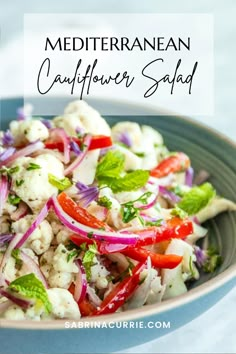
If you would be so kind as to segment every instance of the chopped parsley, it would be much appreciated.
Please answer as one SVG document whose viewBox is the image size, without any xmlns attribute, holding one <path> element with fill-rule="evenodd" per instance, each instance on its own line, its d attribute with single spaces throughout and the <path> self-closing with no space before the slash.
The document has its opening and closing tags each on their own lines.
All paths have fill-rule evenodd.
<svg viewBox="0 0 236 354">
<path fill-rule="evenodd" d="M 10 204 L 15 206 L 19 204 L 21 200 L 21 198 L 16 195 L 12 194 L 9 194 L 8 197 L 8 201 Z"/>
<path fill-rule="evenodd" d="M 209 273 L 211 273 L 215 271 L 217 267 L 219 267 L 222 263 L 223 259 L 220 255 L 218 251 L 213 247 L 209 247 L 206 252 L 207 258 L 203 266 L 203 268 L 204 272 Z"/>
<path fill-rule="evenodd" d="M 112 202 L 108 197 L 104 196 L 102 197 L 101 197 L 97 200 L 97 204 L 100 206 L 102 206 L 108 209 L 111 209 L 112 205 Z"/>
<path fill-rule="evenodd" d="M 16 180 L 16 186 L 19 187 L 24 183 L 24 180 L 22 179 L 20 180 Z"/>
<path fill-rule="evenodd" d="M 145 205 L 146 204 L 148 203 L 148 199 L 151 195 L 153 193 L 149 192 L 145 192 L 145 193 L 135 200 L 124 203 L 121 206 L 121 210 L 122 218 L 123 222 L 127 223 L 134 219 L 136 217 L 138 217 L 143 225 L 143 220 L 144 219 L 140 218 L 139 212 L 140 214 L 140 209 L 135 206 L 135 203 L 140 202 Z"/>
<path fill-rule="evenodd" d="M 28 171 L 34 170 L 41 169 L 41 166 L 37 164 L 30 162 L 32 163 L 29 163 L 28 167 L 25 169 Z"/>
<path fill-rule="evenodd" d="M 88 245 L 88 249 L 84 254 L 82 261 L 82 263 L 85 269 L 87 280 L 90 281 L 91 279 L 91 267 L 96 264 L 94 261 L 95 256 L 97 253 L 97 248 L 96 244 L 91 244 L 93 245 Z"/>
</svg>

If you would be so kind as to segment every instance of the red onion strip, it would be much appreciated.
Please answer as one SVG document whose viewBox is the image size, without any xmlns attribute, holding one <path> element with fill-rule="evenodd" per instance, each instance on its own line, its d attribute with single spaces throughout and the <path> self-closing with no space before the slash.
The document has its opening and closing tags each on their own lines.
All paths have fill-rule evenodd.
<svg viewBox="0 0 236 354">
<path fill-rule="evenodd" d="M 74 169 L 78 167 L 85 157 L 87 153 L 88 152 L 92 137 L 90 136 L 92 135 L 86 135 L 86 136 L 83 143 L 85 147 L 81 154 L 76 158 L 75 159 L 65 170 L 64 173 L 66 175 L 70 174 Z"/>
<path fill-rule="evenodd" d="M 0 294 L 5 297 L 7 298 L 14 303 L 24 309 L 28 309 L 31 306 L 32 302 L 19 298 L 14 294 L 9 291 L 4 289 L 0 289 Z"/>
<path fill-rule="evenodd" d="M 47 215 L 51 205 L 51 198 L 50 198 L 40 212 L 35 220 L 30 227 L 21 238 L 16 245 L 15 248 L 20 248 L 26 241 L 35 230 L 45 218 Z"/>
<path fill-rule="evenodd" d="M 145 205 L 143 205 L 140 207 L 138 208 L 141 210 L 145 210 L 149 209 L 155 205 L 157 201 L 158 197 L 158 196 L 159 195 L 155 196 L 155 198 L 149 203 Z"/>
<path fill-rule="evenodd" d="M 46 289 L 48 289 L 49 288 L 46 280 L 37 263 L 29 256 L 24 252 L 22 250 L 20 253 L 20 257 L 21 259 L 24 263 L 30 272 L 30 273 L 34 273 L 38 279 L 42 282 Z"/>
<path fill-rule="evenodd" d="M 134 234 L 113 232 L 105 231 L 97 229 L 92 228 L 84 225 L 78 222 L 65 213 L 58 202 L 57 197 L 52 197 L 52 201 L 54 210 L 56 214 L 60 220 L 67 228 L 85 238 L 88 239 L 88 235 L 92 234 L 91 235 L 92 238 L 99 241 L 106 241 L 110 243 L 121 244 L 127 244 L 132 245 L 136 243 L 138 236 Z"/>
<path fill-rule="evenodd" d="M 30 155 L 38 150 L 42 149 L 44 148 L 44 144 L 40 141 L 36 141 L 36 142 L 30 144 L 14 153 L 14 154 L 7 159 L 3 161 L 0 162 L 0 167 L 4 165 L 5 166 L 7 166 L 12 163 L 18 158 Z"/>
<path fill-rule="evenodd" d="M 94 289 L 89 286 L 87 288 L 87 293 L 89 297 L 89 298 L 93 304 L 97 307 L 100 306 L 102 301 L 101 300 L 96 294 Z"/>
<path fill-rule="evenodd" d="M 26 203 L 25 203 L 21 201 L 16 211 L 15 211 L 10 215 L 11 219 L 11 220 L 16 221 L 28 214 L 29 209 Z"/>
<path fill-rule="evenodd" d="M 69 163 L 70 159 L 70 149 L 69 140 L 64 129 L 60 128 L 53 128 L 55 129 L 51 129 L 50 133 L 53 140 L 54 137 L 56 141 L 58 137 L 63 143 L 64 151 L 64 163 L 67 164 Z"/>
<path fill-rule="evenodd" d="M 81 302 L 85 297 L 86 296 L 87 288 L 87 283 L 85 270 L 82 264 L 81 260 L 76 260 L 75 262 L 78 268 L 78 274 L 77 272 L 75 283 L 74 298 L 77 303 Z"/>
<path fill-rule="evenodd" d="M 8 181 L 6 176 L 2 176 L 0 180 L 0 215 L 2 215 L 2 211 L 5 203 L 7 199 L 8 193 Z"/>
</svg>

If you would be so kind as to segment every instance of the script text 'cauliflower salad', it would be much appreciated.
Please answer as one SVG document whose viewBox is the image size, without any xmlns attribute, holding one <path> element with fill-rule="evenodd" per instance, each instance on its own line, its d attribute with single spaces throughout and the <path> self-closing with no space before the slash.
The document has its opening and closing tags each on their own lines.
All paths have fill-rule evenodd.
<svg viewBox="0 0 236 354">
<path fill-rule="evenodd" d="M 211 247 L 203 249 L 196 245 L 197 240 L 207 235 L 207 229 L 201 226 L 203 222 L 226 210 L 236 210 L 235 204 L 218 196 L 212 185 L 207 182 L 205 173 L 195 176 L 189 157 L 182 152 L 169 152 L 160 134 L 151 127 L 131 122 L 120 122 L 111 128 L 99 113 L 82 101 L 74 101 L 67 106 L 63 115 L 50 120 L 32 118 L 29 105 L 19 109 L 17 119 L 11 122 L 8 130 L 0 134 L 0 316 L 5 319 L 18 320 L 78 319 L 85 316 L 97 316 L 140 307 L 149 304 L 155 304 L 187 292 L 187 283 L 199 277 L 199 270 L 212 273 L 221 261 L 220 255 Z"/>
</svg>

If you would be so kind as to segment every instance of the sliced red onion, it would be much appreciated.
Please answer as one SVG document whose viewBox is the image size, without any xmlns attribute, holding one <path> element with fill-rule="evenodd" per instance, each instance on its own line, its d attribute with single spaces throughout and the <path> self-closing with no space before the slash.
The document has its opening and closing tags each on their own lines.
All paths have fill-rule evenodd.
<svg viewBox="0 0 236 354">
<path fill-rule="evenodd" d="M 73 161 L 71 165 L 70 165 L 65 169 L 64 174 L 67 175 L 71 173 L 74 169 L 78 167 L 85 157 L 88 151 L 91 141 L 92 138 L 89 134 L 85 136 L 83 144 L 84 144 L 84 148 L 81 154 Z"/>
<path fill-rule="evenodd" d="M 31 104 L 26 104 L 22 107 L 19 107 L 17 110 L 17 117 L 18 121 L 22 121 L 28 119 L 32 117 L 33 107 Z"/>
<path fill-rule="evenodd" d="M 176 203 L 177 203 L 182 199 L 174 193 L 170 191 L 164 186 L 159 186 L 159 191 L 160 195 L 161 195 L 166 198 L 168 198 L 171 202 Z"/>
<path fill-rule="evenodd" d="M 33 154 L 33 156 L 38 156 L 44 154 L 49 154 L 55 157 L 60 160 L 60 161 L 64 163 L 64 155 L 58 151 L 49 149 L 44 149 L 40 150 Z"/>
<path fill-rule="evenodd" d="M 51 197 L 41 210 L 37 217 L 30 227 L 21 238 L 18 242 L 14 248 L 20 248 L 27 240 L 30 236 L 41 223 L 45 218 L 47 215 L 51 205 Z"/>
<path fill-rule="evenodd" d="M 8 131 L 4 132 L 3 136 L 1 140 L 2 140 L 2 145 L 6 146 L 10 146 L 14 144 L 14 138 L 11 132 L 9 131 L 11 130 L 6 130 Z"/>
<path fill-rule="evenodd" d="M 72 140 L 70 143 L 70 147 L 71 151 L 73 151 L 76 156 L 79 156 L 82 152 L 79 146 L 76 142 Z"/>
<path fill-rule="evenodd" d="M 47 127 L 45 128 L 51 129 L 52 127 L 52 122 L 51 121 L 46 119 L 42 119 L 41 122 Z"/>
<path fill-rule="evenodd" d="M 209 179 L 210 175 L 207 171 L 203 170 L 200 170 L 195 177 L 193 181 L 193 184 L 198 185 L 200 185 L 205 182 Z"/>
<path fill-rule="evenodd" d="M 25 203 L 21 201 L 19 204 L 18 208 L 10 215 L 11 219 L 11 220 L 16 221 L 27 215 L 29 211 L 29 209 L 26 203 Z"/>
<path fill-rule="evenodd" d="M 32 302 L 18 297 L 17 296 L 16 294 L 7 290 L 3 289 L 0 288 L 0 294 L 3 296 L 7 298 L 14 303 L 20 307 L 24 309 L 28 309 L 32 304 Z"/>
<path fill-rule="evenodd" d="M 141 211 L 140 215 L 145 221 L 154 223 L 158 221 L 159 221 L 162 222 L 160 221 L 164 222 L 163 218 L 161 217 L 163 216 L 156 217 L 152 217 L 142 212 Z"/>
<path fill-rule="evenodd" d="M 130 136 L 128 132 L 123 132 L 119 134 L 118 141 L 127 146 L 127 147 L 131 147 L 132 145 L 132 141 Z"/>
<path fill-rule="evenodd" d="M 193 248 L 194 248 L 194 252 L 196 257 L 196 262 L 199 267 L 202 267 L 204 265 L 208 258 L 207 252 L 199 247 L 199 246 L 194 245 Z"/>
<path fill-rule="evenodd" d="M 8 148 L 0 154 L 0 161 L 4 161 L 6 160 L 13 155 L 16 149 L 14 147 L 10 147 Z"/>
<path fill-rule="evenodd" d="M 65 213 L 58 202 L 57 197 L 52 197 L 53 207 L 55 212 L 59 219 L 67 228 L 85 238 L 88 239 L 88 235 L 91 235 L 92 238 L 99 241 L 104 241 L 115 244 L 135 244 L 138 238 L 137 234 L 120 233 L 116 232 L 112 232 L 91 228 L 93 227 L 86 226 L 78 222 Z"/>
<path fill-rule="evenodd" d="M 91 204 L 91 202 L 97 200 L 99 195 L 99 188 L 96 186 L 87 186 L 83 185 L 83 187 L 77 194 L 77 198 L 79 201 L 81 206 L 85 207 L 84 208 L 88 207 L 89 204 Z M 76 188 L 78 185 L 78 181 L 76 184 Z M 79 183 L 81 184 L 80 181 Z"/>
<path fill-rule="evenodd" d="M 64 152 L 64 163 L 67 164 L 69 163 L 70 159 L 70 148 L 69 139 L 64 129 L 60 128 L 55 128 L 50 131 L 50 135 L 53 140 L 55 139 L 56 141 L 60 140 L 63 142 Z"/>
<path fill-rule="evenodd" d="M 147 204 L 140 206 L 139 209 L 144 210 L 150 209 L 152 207 L 156 204 L 158 197 L 158 195 L 156 195 L 152 201 Z"/>
<path fill-rule="evenodd" d="M 101 300 L 96 294 L 94 289 L 89 286 L 87 288 L 87 293 L 91 302 L 97 307 L 99 307 L 100 306 L 102 301 Z"/>
<path fill-rule="evenodd" d="M 36 277 L 40 280 L 47 289 L 49 288 L 47 283 L 46 279 L 40 269 L 37 263 L 29 256 L 23 251 L 21 249 L 20 253 L 20 257 L 23 262 L 29 271 L 30 273 L 34 273 Z"/>
<path fill-rule="evenodd" d="M 28 156 L 39 150 L 44 148 L 44 144 L 40 141 L 39 140 L 35 142 L 30 144 L 23 148 L 17 151 L 7 159 L 2 162 L 1 160 L 0 163 L 0 167 L 4 165 L 5 166 L 7 166 L 12 163 L 18 158 Z"/>
<path fill-rule="evenodd" d="M 6 176 L 1 176 L 0 181 L 0 215 L 2 215 L 3 208 L 7 199 L 9 190 L 8 180 Z"/>
<path fill-rule="evenodd" d="M 185 175 L 185 185 L 190 186 L 188 187 L 192 187 L 193 183 L 194 171 L 192 167 L 190 167 L 186 170 Z"/>
<path fill-rule="evenodd" d="M 12 304 L 12 302 L 8 300 L 6 301 L 5 301 L 1 303 L 0 304 L 0 314 L 1 314 L 7 310 Z"/>
<path fill-rule="evenodd" d="M 78 274 L 77 272 L 75 283 L 74 298 L 77 303 L 81 302 L 85 297 L 86 296 L 87 286 L 86 273 L 81 261 L 82 260 L 76 260 L 75 262 L 78 268 Z"/>
<path fill-rule="evenodd" d="M 0 234 L 0 247 L 4 246 L 5 244 L 10 242 L 13 239 L 15 235 L 11 233 L 2 233 L 4 234 Z"/>
<path fill-rule="evenodd" d="M 104 242 L 99 246 L 99 250 L 100 254 L 106 254 L 115 253 L 119 252 L 123 250 L 127 247 L 127 245 L 121 244 L 112 244 L 105 242 Z"/>
</svg>

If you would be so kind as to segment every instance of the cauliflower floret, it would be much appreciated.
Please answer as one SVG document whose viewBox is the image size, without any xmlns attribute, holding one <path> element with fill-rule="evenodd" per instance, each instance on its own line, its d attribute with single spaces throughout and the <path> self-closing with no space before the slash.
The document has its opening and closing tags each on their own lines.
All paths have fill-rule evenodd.
<svg viewBox="0 0 236 354">
<path fill-rule="evenodd" d="M 85 157 L 81 163 L 73 172 L 73 179 L 76 181 L 80 180 L 79 181 L 87 185 L 92 184 L 94 180 L 95 176 L 98 159 L 99 157 L 100 149 L 96 149 L 96 150 L 88 152 Z"/>
<path fill-rule="evenodd" d="M 26 316 L 23 310 L 19 307 L 15 305 L 11 305 L 2 315 L 2 317 L 9 320 L 25 320 L 26 318 Z"/>
<path fill-rule="evenodd" d="M 10 130 L 14 138 L 17 145 L 23 144 L 29 142 L 34 142 L 37 140 L 42 140 L 40 141 L 46 140 L 49 136 L 49 132 L 46 126 L 39 120 L 35 120 L 31 119 L 33 120 L 17 121 L 12 121 L 10 124 Z"/>
<path fill-rule="evenodd" d="M 54 248 L 50 247 L 45 253 L 44 252 L 40 259 L 40 268 L 46 279 L 50 278 L 49 277 L 52 265 L 53 258 L 54 254 Z"/>
<path fill-rule="evenodd" d="M 76 129 L 81 128 L 87 133 L 109 135 L 109 137 L 111 133 L 110 128 L 106 121 L 100 115 L 96 110 L 91 107 L 84 101 L 76 100 L 78 101 L 71 102 L 66 108 L 64 112 L 64 116 L 55 117 L 54 122 L 57 127 L 64 128 L 67 134 L 71 136 L 76 136 Z"/>
<path fill-rule="evenodd" d="M 39 255 L 47 251 L 50 246 L 51 242 L 53 238 L 53 234 L 52 229 L 50 225 L 47 220 L 44 220 L 36 229 L 31 235 L 26 242 L 25 245 L 26 248 L 31 248 L 35 253 Z M 30 227 L 35 219 L 37 217 L 34 215 L 28 215 L 23 218 L 20 219 L 12 224 L 12 228 L 15 233 L 19 234 L 19 233 L 23 235 Z"/>
<path fill-rule="evenodd" d="M 42 208 L 47 200 L 54 194 L 58 192 L 57 188 L 50 184 L 48 180 L 48 174 L 50 173 L 54 175 L 60 179 L 64 177 L 63 173 L 64 169 L 63 164 L 55 157 L 49 154 L 44 154 L 35 158 L 25 157 L 17 159 L 12 167 L 17 166 L 19 167 L 19 171 L 13 174 L 12 175 L 12 189 L 33 211 L 37 211 Z M 31 170 L 27 170 L 31 162 L 40 166 L 40 168 Z M 23 183 L 18 186 L 16 181 L 23 180 Z"/>
<path fill-rule="evenodd" d="M 47 290 L 48 296 L 50 301 L 52 305 L 52 313 L 55 317 L 56 318 L 79 319 L 81 317 L 79 308 L 72 295 L 70 292 L 64 289 L 54 288 Z"/>
<path fill-rule="evenodd" d="M 217 215 L 225 211 L 236 211 L 236 204 L 229 200 L 223 198 L 217 197 L 215 197 L 208 205 L 199 212 L 196 216 L 200 223 L 202 223 L 209 219 L 213 218 Z"/>
<path fill-rule="evenodd" d="M 16 260 L 12 257 L 10 257 L 7 262 L 4 268 L 4 275 L 9 282 L 10 280 L 10 282 L 16 279 L 16 270 L 15 266 L 16 264 Z M 0 265 L 3 257 L 3 254 L 0 254 Z"/>
<path fill-rule="evenodd" d="M 193 247 L 185 242 L 181 240 L 177 239 L 173 239 L 170 243 L 166 250 L 165 254 L 175 254 L 183 257 L 183 262 L 173 269 L 162 269 L 162 281 L 166 286 L 166 290 L 164 295 L 164 299 L 168 299 L 182 294 L 187 292 L 187 288 L 185 284 L 185 281 L 191 278 L 198 278 L 199 274 L 193 262 L 196 258 L 193 252 Z"/>
<path fill-rule="evenodd" d="M 95 255 L 94 259 L 94 263 L 95 263 L 91 268 L 91 282 L 97 283 L 95 284 L 100 288 L 104 286 L 105 288 L 108 284 L 106 277 L 110 274 L 105 267 L 99 261 Z"/>
<path fill-rule="evenodd" d="M 136 155 L 131 151 L 124 147 L 119 145 L 116 145 L 116 149 L 118 150 L 124 155 L 125 159 L 124 167 L 125 171 L 141 169 L 142 167 L 142 159 Z"/>
<path fill-rule="evenodd" d="M 142 132 L 140 127 L 138 123 L 136 123 L 127 121 L 125 122 L 120 122 L 116 124 L 112 127 L 112 137 L 114 141 L 120 141 L 121 136 L 124 134 L 128 134 L 129 137 L 131 141 L 131 150 L 134 145 L 136 147 L 141 145 L 142 141 Z"/>
<path fill-rule="evenodd" d="M 73 279 L 73 274 L 68 272 L 60 272 L 56 271 L 53 269 L 51 269 L 49 274 L 48 281 L 50 287 L 56 287 L 61 288 L 68 289 Z"/>
<path fill-rule="evenodd" d="M 6 201 L 3 207 L 3 214 L 7 214 L 10 215 L 16 211 L 17 207 L 11 204 L 7 201 Z"/>
<path fill-rule="evenodd" d="M 62 272 L 75 273 L 79 272 L 78 271 L 78 269 L 76 265 L 75 264 L 74 265 L 73 258 L 68 261 L 68 256 L 70 253 L 63 244 L 60 244 L 56 249 L 53 258 L 53 266 L 54 270 Z"/>
<path fill-rule="evenodd" d="M 56 238 L 56 240 L 58 244 L 64 244 L 68 242 L 69 238 L 70 234 L 71 236 L 71 231 L 70 231 L 64 227 L 57 233 Z"/>
</svg>

